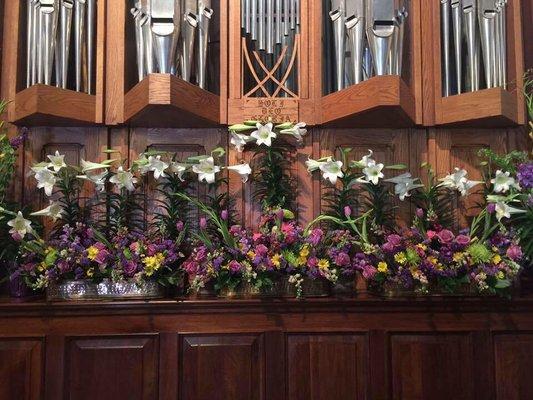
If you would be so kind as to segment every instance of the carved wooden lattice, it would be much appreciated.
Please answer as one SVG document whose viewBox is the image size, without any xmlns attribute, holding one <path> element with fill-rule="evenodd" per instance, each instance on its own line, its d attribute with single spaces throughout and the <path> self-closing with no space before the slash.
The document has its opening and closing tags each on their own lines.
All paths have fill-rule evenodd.
<svg viewBox="0 0 533 400">
<path fill-rule="evenodd" d="M 246 98 L 252 97 L 257 98 L 256 93 L 259 91 L 263 94 L 258 97 L 273 98 L 281 97 L 280 94 L 285 93 L 287 98 L 299 99 L 298 90 L 291 90 L 287 85 L 288 80 L 292 73 L 296 68 L 296 59 L 300 49 L 300 35 L 296 33 L 294 44 L 292 47 L 292 53 L 289 54 L 289 46 L 284 46 L 278 58 L 270 70 L 262 59 L 258 51 L 254 50 L 251 53 L 254 59 L 262 72 L 259 74 L 254 66 L 252 58 L 248 49 L 246 38 L 242 38 L 242 43 L 243 55 L 249 71 L 255 81 L 255 85 L 242 96 Z M 286 57 L 290 57 L 290 61 L 286 67 L 285 71 L 282 71 L 284 61 Z M 281 75 L 281 80 L 276 77 L 277 73 Z M 264 73 L 264 78 L 259 76 Z M 272 88 L 267 87 L 272 85 Z"/>
</svg>

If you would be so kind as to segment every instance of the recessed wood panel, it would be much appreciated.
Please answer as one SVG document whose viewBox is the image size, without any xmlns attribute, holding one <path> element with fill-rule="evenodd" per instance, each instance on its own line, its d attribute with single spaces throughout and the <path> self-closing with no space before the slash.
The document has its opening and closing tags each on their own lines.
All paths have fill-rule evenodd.
<svg viewBox="0 0 533 400">
<path fill-rule="evenodd" d="M 289 400 L 344 400 L 363 399 L 367 398 L 368 369 L 367 364 L 367 343 L 366 336 L 361 334 L 299 334 L 287 336 L 287 383 Z"/>
<path fill-rule="evenodd" d="M 462 400 L 473 399 L 475 391 L 474 385 L 473 356 L 473 348 L 469 334 L 451 334 L 397 334 L 390 336 L 390 357 L 391 399 L 397 399 L 422 400 L 426 399 L 439 400 Z"/>
<path fill-rule="evenodd" d="M 0 399 L 12 399 L 31 400 L 41 398 L 42 393 L 43 351 L 43 345 L 42 340 L 34 339 L 0 338 Z"/>
<path fill-rule="evenodd" d="M 64 366 L 65 386 L 65 398 L 75 400 L 106 400 L 138 400 L 158 399 L 158 341 L 156 336 L 133 336 L 125 336 L 72 338 L 68 341 Z"/>
<path fill-rule="evenodd" d="M 533 333 L 525 333 L 523 334 L 500 334 L 494 336 L 495 375 L 497 399 L 502 400 L 518 400 L 533 398 L 533 380 L 530 375 L 533 368 Z"/>
<path fill-rule="evenodd" d="M 256 400 L 264 398 L 264 341 L 262 336 L 252 335 L 218 335 L 214 336 L 184 336 L 181 341 L 179 392 L 181 400 L 227 400 Z"/>
</svg>

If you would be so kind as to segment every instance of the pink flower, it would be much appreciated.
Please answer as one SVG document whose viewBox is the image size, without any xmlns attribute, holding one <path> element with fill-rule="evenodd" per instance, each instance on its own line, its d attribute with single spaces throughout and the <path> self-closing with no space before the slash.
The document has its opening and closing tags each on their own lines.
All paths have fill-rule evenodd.
<svg viewBox="0 0 533 400">
<path fill-rule="evenodd" d="M 316 268 L 318 264 L 318 259 L 314 256 L 313 256 L 309 258 L 307 264 L 310 268 Z"/>
<path fill-rule="evenodd" d="M 451 243 L 455 237 L 453 233 L 450 230 L 444 229 L 437 234 L 437 235 L 440 242 L 444 244 Z"/>
<path fill-rule="evenodd" d="M 203 218 L 200 218 L 199 225 L 201 229 L 206 229 L 207 225 L 207 221 L 205 217 L 201 217 Z"/>
<path fill-rule="evenodd" d="M 228 218 L 228 212 L 227 210 L 223 210 L 221 213 L 221 216 L 222 220 L 226 221 Z"/>
<path fill-rule="evenodd" d="M 19 242 L 24 238 L 17 232 L 14 232 L 11 236 L 14 241 Z"/>
<path fill-rule="evenodd" d="M 402 240 L 400 236 L 396 234 L 392 234 L 387 237 L 387 241 L 392 245 L 395 247 L 397 247 L 401 245 L 401 240 Z"/>
<path fill-rule="evenodd" d="M 335 260 L 335 264 L 342 267 L 350 264 L 350 259 L 349 255 L 344 252 L 340 252 L 337 256 Z"/>
<path fill-rule="evenodd" d="M 520 260 L 522 258 L 523 254 L 521 247 L 517 245 L 514 244 L 508 247 L 506 254 L 511 260 L 516 261 Z"/>
<path fill-rule="evenodd" d="M 285 222 L 283 222 L 281 226 L 281 231 L 286 234 L 290 234 L 294 231 L 294 227 L 291 223 Z"/>
<path fill-rule="evenodd" d="M 235 273 L 240 272 L 241 268 L 242 268 L 240 263 L 235 260 L 232 260 L 229 264 L 229 268 L 231 272 Z"/>
<path fill-rule="evenodd" d="M 437 235 L 437 233 L 435 231 L 429 230 L 426 233 L 426 234 L 429 240 L 433 240 Z"/>
<path fill-rule="evenodd" d="M 423 218 L 424 216 L 424 210 L 420 208 L 417 208 L 416 212 L 416 216 L 419 218 Z"/>
<path fill-rule="evenodd" d="M 363 266 L 362 270 L 362 274 L 365 279 L 369 280 L 373 278 L 376 274 L 377 272 L 376 268 L 371 265 L 370 265 L 366 264 L 368 265 Z"/>
<path fill-rule="evenodd" d="M 259 256 L 263 257 L 267 255 L 268 251 L 268 248 L 262 244 L 260 244 L 256 246 L 255 253 Z"/>
<path fill-rule="evenodd" d="M 350 207 L 349 206 L 345 206 L 344 209 L 344 214 L 346 218 L 349 218 L 351 215 L 352 211 Z"/>
<path fill-rule="evenodd" d="M 462 246 L 467 246 L 470 242 L 470 237 L 465 235 L 458 235 L 456 238 L 457 245 L 458 244 Z"/>
<path fill-rule="evenodd" d="M 253 241 L 256 242 L 262 239 L 263 236 L 262 233 L 254 233 L 252 237 Z"/>
<path fill-rule="evenodd" d="M 182 221 L 178 221 L 176 224 L 176 228 L 178 232 L 179 232 L 183 231 L 184 227 L 184 223 Z"/>
</svg>

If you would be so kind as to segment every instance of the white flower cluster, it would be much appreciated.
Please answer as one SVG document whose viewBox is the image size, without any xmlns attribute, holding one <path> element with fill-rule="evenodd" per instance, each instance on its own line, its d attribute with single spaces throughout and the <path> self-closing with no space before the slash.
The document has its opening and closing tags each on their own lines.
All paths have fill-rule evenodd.
<svg viewBox="0 0 533 400">
<path fill-rule="evenodd" d="M 230 142 L 238 152 L 242 152 L 248 143 L 254 143 L 259 146 L 263 145 L 268 147 L 272 146 L 273 139 L 277 138 L 278 134 L 289 135 L 295 138 L 298 142 L 302 142 L 303 138 L 307 133 L 306 124 L 302 122 L 294 124 L 290 123 L 286 123 L 274 126 L 274 124 L 270 122 L 263 125 L 259 122 L 254 121 L 250 121 L 242 124 L 233 125 L 229 127 L 230 137 L 231 135 Z M 248 136 L 242 132 L 253 130 Z M 277 134 L 275 130 L 279 131 Z"/>
</svg>

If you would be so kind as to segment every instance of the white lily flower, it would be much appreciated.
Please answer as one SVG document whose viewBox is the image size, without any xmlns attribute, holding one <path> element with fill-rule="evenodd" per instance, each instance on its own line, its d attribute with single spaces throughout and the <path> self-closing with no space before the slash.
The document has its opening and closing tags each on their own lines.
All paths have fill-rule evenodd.
<svg viewBox="0 0 533 400">
<path fill-rule="evenodd" d="M 64 159 L 65 155 L 61 155 L 56 149 L 55 155 L 49 155 L 46 157 L 50 160 L 49 167 L 54 169 L 55 172 L 58 172 L 63 168 L 67 167 L 66 162 L 65 164 Z"/>
<path fill-rule="evenodd" d="M 247 163 L 243 163 L 238 165 L 232 166 L 228 166 L 227 169 L 236 172 L 241 176 L 242 180 L 243 184 L 244 183 L 248 182 L 249 176 L 252 172 L 252 170 L 249 164 Z"/>
<path fill-rule="evenodd" d="M 178 176 L 178 178 L 182 181 L 184 181 L 183 176 L 188 167 L 188 165 L 186 164 L 173 161 L 170 165 L 170 171 Z"/>
<path fill-rule="evenodd" d="M 500 201 L 496 203 L 495 208 L 495 212 L 497 220 L 500 221 L 504 218 L 510 218 L 511 214 L 522 213 L 526 212 L 525 210 L 521 210 L 510 206 L 506 203 L 502 201 Z"/>
<path fill-rule="evenodd" d="M 344 176 L 342 169 L 343 163 L 340 161 L 335 161 L 331 158 L 328 158 L 325 162 L 321 163 L 319 167 L 323 174 L 323 178 L 330 181 L 334 186 L 336 183 L 338 178 Z"/>
<path fill-rule="evenodd" d="M 156 180 L 160 178 L 161 177 L 166 177 L 165 173 L 164 172 L 169 166 L 170 165 L 166 163 L 161 160 L 161 156 L 159 155 L 155 157 L 153 156 L 149 156 L 148 161 L 148 170 L 153 172 L 154 176 Z"/>
<path fill-rule="evenodd" d="M 249 136 L 239 133 L 232 131 L 231 130 L 230 135 L 231 137 L 230 142 L 240 154 L 243 150 L 245 145 L 250 142 L 254 140 L 254 139 Z"/>
<path fill-rule="evenodd" d="M 124 171 L 122 166 L 120 166 L 115 174 L 111 177 L 109 181 L 117 186 L 118 189 L 126 188 L 129 191 L 134 191 L 135 189 L 134 184 L 137 183 L 137 180 L 130 171 Z"/>
<path fill-rule="evenodd" d="M 410 191 L 424 186 L 425 185 L 415 183 L 417 179 L 413 179 L 411 173 L 405 173 L 398 176 L 384 180 L 387 182 L 395 183 L 395 187 L 394 190 L 396 195 L 398 195 L 401 201 L 404 201 L 406 197 L 410 197 Z"/>
<path fill-rule="evenodd" d="M 89 174 L 81 175 L 77 176 L 77 178 L 86 180 L 90 181 L 95 184 L 96 188 L 95 186 L 96 191 L 101 192 L 105 191 L 105 179 L 107 175 L 107 171 L 97 174 Z"/>
<path fill-rule="evenodd" d="M 484 182 L 478 181 L 467 180 L 464 184 L 462 188 L 459 188 L 459 190 L 461 194 L 463 197 L 468 195 L 470 190 L 477 185 L 482 183 Z"/>
<path fill-rule="evenodd" d="M 365 168 L 369 166 L 371 164 L 375 164 L 375 162 L 372 158 L 373 154 L 373 151 L 369 149 L 369 154 L 362 157 L 362 159 L 356 162 L 354 162 L 355 166 L 359 168 Z"/>
<path fill-rule="evenodd" d="M 221 168 L 215 165 L 213 157 L 207 157 L 201 160 L 200 160 L 199 164 L 194 164 L 192 168 L 194 173 L 198 174 L 198 180 L 200 181 L 204 180 L 206 183 L 210 184 L 215 182 L 215 177 L 216 173 L 220 172 Z"/>
<path fill-rule="evenodd" d="M 472 181 L 467 179 L 467 171 L 456 167 L 454 173 L 446 176 L 439 181 L 443 182 L 438 186 L 446 187 L 450 189 L 459 191 L 462 196 L 466 196 L 471 188 L 483 182 L 477 181 Z"/>
<path fill-rule="evenodd" d="M 57 182 L 57 178 L 53 172 L 47 168 L 39 169 L 35 174 L 35 178 L 37 181 L 37 188 L 44 188 L 45 193 L 47 196 L 51 196 L 53 191 L 54 186 Z"/>
<path fill-rule="evenodd" d="M 100 169 L 106 169 L 110 167 L 108 164 L 90 162 L 82 159 L 81 164 L 82 172 L 86 173 L 86 172 L 95 170 Z"/>
<path fill-rule="evenodd" d="M 57 202 L 51 201 L 50 202 L 49 206 L 42 210 L 35 212 L 30 215 L 35 216 L 44 216 L 52 218 L 54 222 L 58 219 L 62 217 L 64 211 L 63 207 Z"/>
<path fill-rule="evenodd" d="M 508 191 L 512 187 L 517 188 L 515 189 L 520 189 L 519 185 L 518 185 L 513 177 L 511 177 L 509 172 L 504 172 L 500 170 L 496 170 L 495 178 L 490 181 L 494 186 L 494 192 L 499 193 L 504 193 Z"/>
<path fill-rule="evenodd" d="M 258 145 L 264 144 L 269 147 L 272 145 L 272 139 L 276 139 L 277 135 L 273 130 L 273 123 L 268 123 L 264 125 L 257 123 L 257 130 L 253 131 L 250 136 L 256 139 L 257 146 Z"/>
<path fill-rule="evenodd" d="M 306 135 L 307 131 L 306 127 L 306 123 L 302 122 L 298 122 L 300 123 L 295 124 L 292 128 L 284 129 L 279 132 L 282 134 L 286 134 L 291 135 L 296 138 L 297 142 L 302 142 L 304 136 Z"/>
<path fill-rule="evenodd" d="M 31 170 L 34 175 L 38 173 L 38 172 L 42 170 L 47 169 L 49 168 L 48 164 L 42 163 L 38 164 L 37 164 L 31 167 Z"/>
<path fill-rule="evenodd" d="M 382 172 L 384 165 L 383 163 L 376 164 L 374 160 L 371 160 L 366 167 L 362 171 L 365 176 L 367 181 L 372 183 L 372 184 L 376 185 L 379 183 L 379 179 L 384 178 L 384 174 Z"/>
<path fill-rule="evenodd" d="M 308 159 L 305 163 L 309 172 L 313 172 L 321 168 L 319 167 L 326 162 L 314 160 L 310 158 L 308 158 Z M 331 157 L 329 157 L 328 160 L 331 161 Z"/>
<path fill-rule="evenodd" d="M 34 232 L 31 226 L 31 221 L 25 219 L 21 211 L 18 211 L 17 216 L 13 219 L 7 222 L 8 227 L 9 226 L 13 228 L 8 232 L 12 235 L 17 234 L 22 238 L 24 238 L 26 234 Z"/>
</svg>

